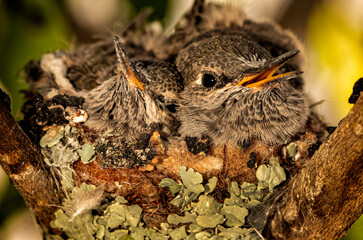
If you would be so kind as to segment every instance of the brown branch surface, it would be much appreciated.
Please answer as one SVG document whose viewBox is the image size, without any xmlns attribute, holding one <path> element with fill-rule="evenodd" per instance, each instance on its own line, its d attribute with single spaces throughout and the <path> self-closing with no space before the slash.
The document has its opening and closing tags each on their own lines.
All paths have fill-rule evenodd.
<svg viewBox="0 0 363 240">
<path fill-rule="evenodd" d="M 286 187 L 286 192 L 278 202 L 273 215 L 267 226 L 269 237 L 277 239 L 339 239 L 344 236 L 348 229 L 359 217 L 363 211 L 363 98 L 362 94 L 357 102 L 335 131 L 306 164 L 302 168 L 300 172 L 292 179 Z"/>
<path fill-rule="evenodd" d="M 57 205 L 59 207 L 63 195 L 58 189 L 48 169 L 47 170 L 36 147 L 29 139 L 17 123 L 0 98 L 0 134 L 1 138 L 0 145 L 0 164 L 13 183 L 25 200 L 27 206 L 33 211 L 38 223 L 42 226 L 44 232 L 50 230 L 49 224 Z"/>
</svg>

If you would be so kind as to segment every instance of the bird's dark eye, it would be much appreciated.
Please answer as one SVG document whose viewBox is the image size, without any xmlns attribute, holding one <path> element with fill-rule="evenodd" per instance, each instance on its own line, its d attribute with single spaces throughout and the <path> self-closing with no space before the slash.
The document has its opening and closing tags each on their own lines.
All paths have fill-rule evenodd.
<svg viewBox="0 0 363 240">
<path fill-rule="evenodd" d="M 202 82 L 203 86 L 208 87 L 206 88 L 210 88 L 214 86 L 215 86 L 215 85 L 217 82 L 216 78 L 213 75 L 209 74 L 204 74 L 202 78 Z"/>
</svg>

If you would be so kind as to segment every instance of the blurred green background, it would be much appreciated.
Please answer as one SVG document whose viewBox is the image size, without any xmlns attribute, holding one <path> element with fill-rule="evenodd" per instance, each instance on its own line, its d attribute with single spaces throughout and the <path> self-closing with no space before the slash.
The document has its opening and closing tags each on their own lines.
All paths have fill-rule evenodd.
<svg viewBox="0 0 363 240">
<path fill-rule="evenodd" d="M 167 32 L 172 27 L 183 12 L 191 6 L 192 0 L 156 0 L 152 1 L 98 0 L 0 0 L 0 87 L 11 95 L 12 105 L 12 112 L 17 120 L 21 120 L 20 108 L 24 101 L 20 90 L 28 88 L 23 79 L 23 67 L 29 60 L 40 59 L 42 54 L 59 49 L 68 49 L 79 43 L 90 41 L 96 34 L 111 30 L 116 24 L 123 26 L 128 22 L 143 8 L 150 6 L 154 9 L 149 21 L 160 20 Z M 257 1 L 249 0 L 236 1 L 236 6 L 243 7 L 249 16 L 254 19 L 271 18 L 278 22 L 284 27 L 292 30 L 301 39 L 306 50 L 307 62 L 305 73 L 307 93 L 316 101 L 325 100 L 316 108 L 330 125 L 336 125 L 347 113 L 351 107 L 347 101 L 351 92 L 354 82 L 363 76 L 363 16 L 361 12 L 363 5 L 363 0 L 308 0 L 304 1 L 282 0 L 261 0 Z M 22 199 L 0 168 L 0 239 L 12 240 L 19 239 L 41 239 L 40 234 L 35 227 L 30 215 L 26 210 Z M 344 240 L 354 240 L 363 239 L 363 219 L 362 217 L 352 226 Z"/>
</svg>

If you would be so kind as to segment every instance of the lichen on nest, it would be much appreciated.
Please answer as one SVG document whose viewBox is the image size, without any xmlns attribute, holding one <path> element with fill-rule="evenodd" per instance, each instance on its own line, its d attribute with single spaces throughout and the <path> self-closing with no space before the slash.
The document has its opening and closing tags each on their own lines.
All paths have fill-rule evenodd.
<svg viewBox="0 0 363 240">
<path fill-rule="evenodd" d="M 79 124 L 52 127 L 47 130 L 40 141 L 41 150 L 45 161 L 60 180 L 61 187 L 66 190 L 67 196 L 74 187 L 87 183 L 103 188 L 103 196 L 107 198 L 118 196 L 124 196 L 130 204 L 138 204 L 147 215 L 143 220 L 146 227 L 160 227 L 160 223 L 167 220 L 168 215 L 180 213 L 191 206 L 191 202 L 198 201 L 200 194 L 213 196 L 217 202 L 240 201 L 228 196 L 235 185 L 243 187 L 245 194 L 255 194 L 252 200 L 260 200 L 264 189 L 270 190 L 286 178 L 285 171 L 288 176 L 296 172 L 296 164 L 308 158 L 313 150 L 308 147 L 315 147 L 318 141 L 315 135 L 307 133 L 295 141 L 278 148 L 261 145 L 251 146 L 247 149 L 211 148 L 209 155 L 201 154 L 195 155 L 189 152 L 186 145 L 169 145 L 167 150 L 156 131 L 150 138 L 144 151 L 148 155 L 132 152 L 132 146 L 128 145 L 120 136 L 108 133 L 97 137 Z M 134 165 L 115 168 L 105 165 L 107 158 L 122 164 L 122 156 L 135 158 Z M 166 192 L 163 187 L 169 187 L 171 193 Z M 178 168 L 185 165 L 189 170 Z M 221 164 L 212 164 L 213 161 L 221 162 Z M 173 200 L 172 195 L 178 195 Z M 235 196 L 242 196 L 237 192 Z M 280 162 L 285 170 L 280 167 Z M 203 182 L 203 178 L 209 180 Z"/>
<path fill-rule="evenodd" d="M 179 209 L 180 214 L 168 214 L 166 222 L 161 223 L 159 228 L 149 228 L 143 221 L 144 212 L 140 206 L 130 203 L 124 198 L 119 196 L 105 197 L 103 186 L 88 185 L 84 183 L 77 187 L 73 187 L 69 197 L 63 201 L 62 206 L 55 214 L 55 219 L 51 222 L 51 226 L 62 230 L 69 239 L 188 239 L 241 239 L 260 239 L 259 233 L 247 220 L 249 210 L 263 203 L 269 196 L 275 187 L 285 180 L 286 176 L 284 171 L 275 159 L 270 159 L 270 164 L 260 166 L 257 171 L 258 184 L 249 183 L 245 182 L 241 185 L 236 182 L 228 180 L 228 188 L 223 190 L 228 192 L 229 198 L 217 200 L 212 196 L 218 183 L 218 179 L 214 177 L 204 181 L 201 174 L 185 167 L 180 167 L 181 180 L 177 182 L 169 178 L 162 179 L 159 185 L 164 188 L 168 187 L 174 198 L 168 203 Z M 57 235 L 48 235 L 45 239 L 63 239 Z"/>
</svg>

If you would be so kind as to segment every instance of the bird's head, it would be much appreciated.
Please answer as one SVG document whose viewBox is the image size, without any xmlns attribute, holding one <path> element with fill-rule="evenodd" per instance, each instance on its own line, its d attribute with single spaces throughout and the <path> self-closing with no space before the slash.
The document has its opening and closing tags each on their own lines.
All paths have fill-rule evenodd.
<svg viewBox="0 0 363 240">
<path fill-rule="evenodd" d="M 146 60 L 141 60 L 131 61 L 128 56 L 124 46 L 116 35 L 114 38 L 115 47 L 119 64 L 118 65 L 118 74 L 117 79 L 120 81 L 127 79 L 128 87 L 126 90 L 133 92 L 137 92 L 137 94 L 144 98 L 146 95 L 152 99 L 158 107 L 170 114 L 175 113 L 175 108 L 180 97 L 179 94 L 183 88 L 182 80 L 180 75 L 173 64 L 166 62 Z"/>
<path fill-rule="evenodd" d="M 298 76 L 302 72 L 296 71 L 288 72 L 284 71 L 283 67 L 285 63 L 299 52 L 298 50 L 293 50 L 286 53 L 275 58 L 265 49 L 256 43 L 245 39 L 239 36 L 233 36 L 223 35 L 199 40 L 192 43 L 180 51 L 176 61 L 178 69 L 181 73 L 185 82 L 186 91 L 191 90 L 194 94 L 199 93 L 203 96 L 216 93 L 230 87 L 244 88 L 255 91 L 261 90 L 267 87 L 272 87 L 279 83 L 288 84 L 284 80 L 292 79 Z"/>
<path fill-rule="evenodd" d="M 158 125 L 161 129 L 157 129 L 166 135 L 170 133 L 175 119 L 174 110 L 176 104 L 179 99 L 179 93 L 182 89 L 181 78 L 174 65 L 162 62 L 141 60 L 133 61 L 130 59 L 123 44 L 116 35 L 114 41 L 117 57 L 117 75 L 113 76 L 91 91 L 85 103 L 85 106 L 90 117 L 86 124 L 93 129 L 102 131 L 113 130 L 119 132 L 127 139 L 135 139 L 151 125 Z"/>
<path fill-rule="evenodd" d="M 271 143 L 282 142 L 299 130 L 306 121 L 307 111 L 305 96 L 302 91 L 293 88 L 288 80 L 297 77 L 302 72 L 296 71 L 288 71 L 284 68 L 284 64 L 298 53 L 298 50 L 289 51 L 277 57 L 272 57 L 270 53 L 261 46 L 238 35 L 218 35 L 210 37 L 197 39 L 181 50 L 176 60 L 176 64 L 185 82 L 180 112 L 182 124 L 181 129 L 182 135 L 192 135 L 196 133 L 210 134 L 215 142 L 223 144 L 230 143 L 237 145 L 250 139 L 258 139 Z M 287 129 L 286 125 L 292 125 L 291 129 Z"/>
</svg>

